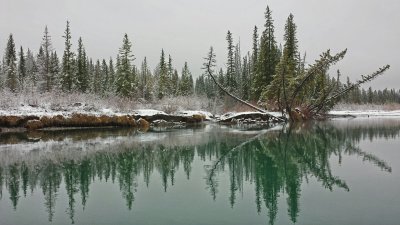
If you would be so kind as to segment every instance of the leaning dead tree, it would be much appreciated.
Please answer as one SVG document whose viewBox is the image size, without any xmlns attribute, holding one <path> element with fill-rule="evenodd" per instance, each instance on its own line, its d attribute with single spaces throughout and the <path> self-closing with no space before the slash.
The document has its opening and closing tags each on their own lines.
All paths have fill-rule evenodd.
<svg viewBox="0 0 400 225">
<path fill-rule="evenodd" d="M 213 67 L 215 67 L 216 60 L 215 59 L 215 54 L 213 48 L 214 47 L 210 47 L 210 50 L 207 57 L 203 59 L 207 60 L 206 61 L 203 65 L 204 66 L 203 69 L 205 69 L 207 73 L 212 79 L 215 84 L 226 94 L 235 100 L 251 108 L 263 113 L 267 113 L 267 111 L 263 109 L 253 105 L 246 101 L 241 99 L 238 97 L 232 94 L 221 85 L 216 79 L 213 74 Z"/>
<path fill-rule="evenodd" d="M 312 119 L 323 116 L 328 112 L 340 101 L 342 97 L 363 84 L 371 81 L 382 74 L 390 68 L 389 64 L 366 76 L 362 75 L 360 80 L 343 87 L 340 84 L 340 71 L 337 72 L 336 80 L 330 78 L 328 73 L 331 67 L 343 59 L 347 52 L 347 49 L 331 56 L 330 49 L 321 54 L 320 58 L 306 69 L 300 70 L 293 69 L 293 61 L 283 55 L 277 67 L 273 80 L 269 85 L 265 87 L 261 97 L 261 101 L 268 102 L 275 102 L 278 106 L 281 112 L 287 116 L 292 121 L 305 120 Z M 232 94 L 217 82 L 213 74 L 213 69 L 215 62 L 215 56 L 212 46 L 204 64 L 204 68 L 217 86 L 225 93 L 237 101 L 250 107 L 260 112 L 266 113 L 266 111 L 243 100 Z"/>
</svg>

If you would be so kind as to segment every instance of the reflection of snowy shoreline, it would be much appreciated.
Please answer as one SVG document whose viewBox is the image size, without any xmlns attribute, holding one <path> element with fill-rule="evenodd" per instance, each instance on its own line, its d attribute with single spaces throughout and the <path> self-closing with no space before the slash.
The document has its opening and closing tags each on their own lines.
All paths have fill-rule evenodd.
<svg viewBox="0 0 400 225">
<path fill-rule="evenodd" d="M 42 133 L 43 139 L 40 134 L 35 136 L 36 139 L 25 139 L 21 141 L 15 140 L 14 143 L 0 145 L 0 165 L 3 166 L 23 161 L 31 165 L 35 165 L 41 161 L 46 160 L 57 162 L 68 160 L 79 160 L 98 152 L 108 152 L 112 154 L 124 151 L 147 148 L 151 151 L 160 148 L 167 148 L 179 146 L 195 146 L 207 144 L 213 139 L 225 136 L 233 141 L 239 137 L 244 138 L 251 137 L 254 133 L 237 132 L 233 136 L 232 129 L 225 130 L 217 125 L 206 125 L 206 128 L 196 129 L 177 129 L 166 132 L 149 132 L 145 133 L 137 132 L 126 132 L 103 130 L 88 130 L 85 132 L 93 132 L 93 135 L 83 138 L 76 138 L 77 134 L 69 134 L 68 131 L 60 133 L 58 136 L 50 133 L 51 137 L 45 137 L 46 133 Z"/>
</svg>

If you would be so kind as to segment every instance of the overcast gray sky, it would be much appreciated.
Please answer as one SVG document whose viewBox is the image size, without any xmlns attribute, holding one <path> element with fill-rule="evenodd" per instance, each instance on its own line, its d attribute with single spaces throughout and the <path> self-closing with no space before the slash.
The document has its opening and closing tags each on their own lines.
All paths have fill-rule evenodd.
<svg viewBox="0 0 400 225">
<path fill-rule="evenodd" d="M 339 65 L 343 75 L 350 76 L 353 80 L 362 74 L 375 71 L 379 67 L 389 63 L 392 67 L 388 73 L 371 83 L 374 88 L 400 88 L 400 71 L 399 62 L 400 40 L 400 0 L 245 0 L 111 0 L 0 0 L 0 46 L 2 55 L 9 33 L 13 33 L 17 46 L 29 47 L 37 53 L 45 25 L 47 25 L 55 48 L 61 57 L 64 45 L 62 36 L 65 28 L 66 20 L 70 21 L 74 44 L 73 49 L 77 48 L 77 39 L 82 36 L 88 55 L 94 58 L 115 58 L 122 41 L 123 34 L 127 33 L 133 43 L 133 52 L 136 58 L 135 64 L 139 66 L 144 56 L 148 57 L 152 69 L 158 63 L 161 47 L 172 56 L 174 65 L 179 71 L 187 60 L 194 75 L 200 74 L 203 58 L 211 45 L 215 48 L 219 67 L 225 67 L 226 55 L 226 44 L 225 37 L 228 29 L 233 33 L 235 42 L 240 41 L 243 54 L 251 48 L 251 38 L 254 24 L 263 30 L 264 12 L 267 5 L 272 9 L 275 22 L 277 42 L 282 42 L 284 24 L 289 13 L 293 13 L 298 27 L 299 50 L 307 52 L 307 62 L 312 63 L 320 53 L 329 48 L 334 52 L 348 48 L 348 55 Z"/>
</svg>

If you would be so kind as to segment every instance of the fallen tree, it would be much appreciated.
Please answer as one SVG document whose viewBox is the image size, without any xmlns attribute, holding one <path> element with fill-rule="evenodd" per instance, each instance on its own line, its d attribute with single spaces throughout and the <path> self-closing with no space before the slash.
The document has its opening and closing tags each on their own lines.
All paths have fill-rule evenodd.
<svg viewBox="0 0 400 225">
<path fill-rule="evenodd" d="M 362 75 L 360 80 L 343 87 L 339 85 L 340 73 L 338 70 L 336 79 L 330 79 L 328 73 L 331 66 L 343 59 L 347 52 L 347 49 L 332 56 L 329 50 L 325 51 L 318 60 L 307 68 L 296 72 L 293 68 L 293 64 L 284 52 L 278 65 L 272 83 L 266 86 L 261 97 L 261 102 L 275 102 L 283 114 L 292 121 L 306 120 L 324 117 L 327 112 L 332 109 L 334 105 L 338 103 L 342 97 L 359 86 L 372 80 L 381 75 L 391 67 L 388 65 L 384 66 L 373 73 L 367 76 Z M 213 74 L 213 68 L 216 62 L 213 48 L 211 46 L 203 68 L 213 81 L 222 91 L 235 100 L 265 114 L 267 111 L 244 100 L 232 94 L 218 82 Z"/>
</svg>

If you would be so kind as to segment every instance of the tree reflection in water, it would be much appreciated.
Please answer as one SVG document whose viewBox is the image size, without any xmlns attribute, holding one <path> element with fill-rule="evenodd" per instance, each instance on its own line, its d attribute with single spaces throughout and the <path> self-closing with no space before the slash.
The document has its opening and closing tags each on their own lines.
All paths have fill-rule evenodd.
<svg viewBox="0 0 400 225">
<path fill-rule="evenodd" d="M 81 205 L 84 211 L 89 197 L 91 183 L 95 181 L 118 183 L 121 194 L 125 200 L 127 209 L 132 209 L 139 182 L 139 177 L 143 175 L 143 181 L 148 188 L 150 184 L 150 178 L 157 170 L 162 181 L 162 187 L 165 192 L 175 183 L 175 174 L 180 168 L 184 171 L 186 178 L 190 179 L 192 165 L 196 157 L 203 161 L 212 160 L 212 164 L 206 166 L 205 182 L 214 201 L 218 192 L 218 175 L 225 171 L 229 172 L 229 204 L 234 207 L 238 193 L 242 193 L 244 180 L 254 184 L 257 210 L 261 212 L 263 203 L 268 210 L 269 224 L 275 224 L 278 208 L 278 198 L 285 193 L 287 197 L 288 215 L 292 222 L 296 222 L 300 209 L 299 201 L 302 183 L 311 176 L 315 177 L 324 188 L 331 190 L 338 188 L 348 191 L 350 190 L 346 182 L 333 174 L 329 160 L 336 155 L 340 164 L 345 155 L 356 155 L 390 173 L 392 168 L 382 160 L 371 154 L 362 151 L 357 145 L 359 141 L 368 138 L 372 140 L 377 137 L 390 138 L 398 137 L 400 128 L 399 124 L 395 126 L 349 127 L 340 128 L 329 123 L 317 123 L 288 127 L 275 131 L 259 131 L 252 137 L 241 138 L 246 141 L 240 142 L 240 138 L 234 138 L 230 132 L 213 134 L 203 144 L 171 145 L 162 143 L 134 146 L 124 146 L 116 152 L 115 146 L 107 147 L 111 150 L 99 151 L 74 158 L 61 156 L 54 159 L 45 159 L 31 163 L 24 162 L 30 160 L 17 160 L 11 163 L 0 163 L 0 198 L 3 202 L 3 187 L 7 189 L 13 208 L 17 209 L 18 201 L 22 194 L 25 198 L 28 191 L 33 192 L 40 188 L 44 196 L 44 203 L 47 210 L 49 222 L 53 220 L 60 185 L 64 182 L 68 199 L 67 213 L 73 224 L 77 197 L 80 196 Z M 57 150 L 58 154 L 62 154 L 63 150 Z"/>
</svg>

